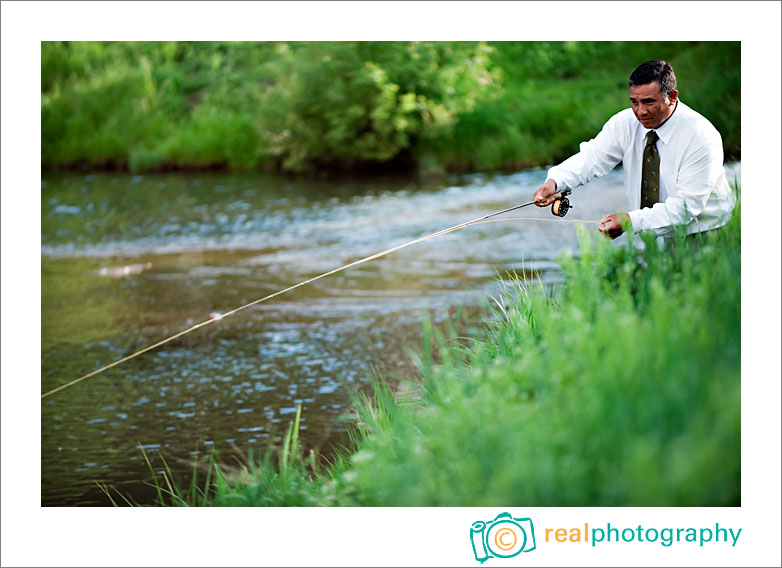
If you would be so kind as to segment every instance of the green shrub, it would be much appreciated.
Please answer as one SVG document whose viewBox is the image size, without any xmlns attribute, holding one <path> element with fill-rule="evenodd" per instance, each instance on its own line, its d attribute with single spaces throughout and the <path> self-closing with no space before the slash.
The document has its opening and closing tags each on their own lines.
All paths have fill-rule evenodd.
<svg viewBox="0 0 782 568">
<path fill-rule="evenodd" d="M 551 164 L 576 152 L 580 142 L 593 137 L 612 114 L 627 106 L 627 77 L 637 64 L 649 58 L 666 58 L 676 66 L 682 100 L 711 119 L 722 134 L 728 156 L 740 156 L 740 44 L 734 42 L 329 42 L 42 42 L 42 161 L 43 167 L 125 165 L 141 170 L 167 167 L 216 166 L 242 169 L 271 163 L 284 170 L 344 168 L 392 163 L 425 171 L 506 169 Z"/>
<path fill-rule="evenodd" d="M 352 460 L 349 493 L 354 503 L 375 505 L 456 506 L 732 506 L 740 504 L 740 235 L 738 213 L 727 229 L 709 237 L 697 252 L 684 240 L 674 248 L 660 249 L 654 239 L 645 239 L 645 249 L 638 253 L 632 244 L 617 248 L 606 242 L 583 245 L 580 257 L 563 259 L 566 281 L 553 299 L 537 284 L 516 280 L 496 306 L 488 337 L 465 348 L 443 340 L 441 351 L 424 359 L 420 401 L 401 403 L 384 398 L 361 416 L 385 416 L 385 420 L 366 420 L 366 434 Z"/>
</svg>

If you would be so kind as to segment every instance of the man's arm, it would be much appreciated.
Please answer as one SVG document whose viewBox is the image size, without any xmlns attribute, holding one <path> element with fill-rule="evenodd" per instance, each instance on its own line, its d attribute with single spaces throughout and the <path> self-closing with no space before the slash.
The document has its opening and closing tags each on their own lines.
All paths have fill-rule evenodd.
<svg viewBox="0 0 782 568">
<path fill-rule="evenodd" d="M 672 232 L 674 227 L 686 225 L 702 213 L 711 194 L 723 173 L 723 154 L 721 140 L 707 141 L 694 139 L 688 154 L 684 159 L 675 181 L 673 195 L 667 198 L 665 202 L 656 204 L 651 208 L 644 208 L 628 212 L 634 231 L 652 230 L 660 236 Z"/>
<path fill-rule="evenodd" d="M 537 190 L 533 198 L 537 205 L 542 207 L 551 204 L 554 200 L 550 197 L 559 190 L 569 188 L 573 189 L 588 182 L 593 178 L 607 174 L 622 160 L 623 154 L 622 142 L 626 134 L 622 126 L 626 117 L 621 112 L 611 118 L 604 126 L 600 133 L 593 139 L 580 145 L 580 151 L 563 162 L 549 170 L 546 183 Z"/>
</svg>

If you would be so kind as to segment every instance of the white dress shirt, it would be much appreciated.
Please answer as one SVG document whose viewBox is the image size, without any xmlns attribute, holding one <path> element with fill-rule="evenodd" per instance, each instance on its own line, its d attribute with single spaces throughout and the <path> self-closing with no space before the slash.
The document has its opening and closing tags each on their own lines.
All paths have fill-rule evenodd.
<svg viewBox="0 0 782 568">
<path fill-rule="evenodd" d="M 707 119 L 679 101 L 672 116 L 656 130 L 659 137 L 657 144 L 660 160 L 660 180 L 659 201 L 650 208 L 640 208 L 641 190 L 642 156 L 648 130 L 639 122 L 630 108 L 612 116 L 594 139 L 580 144 L 580 152 L 549 170 L 547 177 L 556 181 L 558 190 L 579 187 L 594 178 L 608 173 L 622 161 L 624 184 L 629 206 L 628 212 L 634 231 L 652 230 L 659 236 L 672 236 L 674 226 L 683 226 L 686 234 L 717 228 L 727 223 L 736 202 L 736 196 L 729 186 L 723 165 L 723 148 L 720 134 Z"/>
</svg>

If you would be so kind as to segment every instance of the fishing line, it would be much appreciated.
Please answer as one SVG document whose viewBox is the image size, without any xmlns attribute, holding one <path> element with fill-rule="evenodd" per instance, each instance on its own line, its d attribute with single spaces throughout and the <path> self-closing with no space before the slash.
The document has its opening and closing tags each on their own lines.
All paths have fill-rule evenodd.
<svg viewBox="0 0 782 568">
<path fill-rule="evenodd" d="M 572 219 L 568 220 L 562 219 L 554 219 L 531 217 L 506 217 L 508 218 L 486 220 L 473 223 L 478 224 L 497 222 L 514 221 L 523 220 L 538 221 L 558 223 L 565 226 L 574 223 L 591 224 L 595 224 L 599 225 L 603 221 L 579 219 Z"/>
<path fill-rule="evenodd" d="M 476 224 L 484 222 L 493 217 L 535 204 L 535 200 L 531 202 L 509 208 L 480 217 L 399 245 L 355 261 L 301 282 L 248 303 L 222 314 L 216 314 L 204 321 L 194 325 L 160 341 L 51 390 L 41 395 L 42 399 L 141 355 L 166 344 L 196 330 L 221 320 L 238 312 L 298 288 L 339 272 L 382 257 L 412 245 Z M 554 195 L 555 201 L 552 211 L 555 215 L 563 217 L 567 210 L 563 211 L 553 208 L 567 202 L 566 196 L 571 190 L 566 190 Z M 520 218 L 521 219 L 544 220 L 558 222 L 554 219 Z M 588 223 L 600 223 L 597 221 L 581 221 Z M 560 222 L 566 222 L 562 218 Z M 582 220 L 572 220 L 576 222 Z"/>
</svg>

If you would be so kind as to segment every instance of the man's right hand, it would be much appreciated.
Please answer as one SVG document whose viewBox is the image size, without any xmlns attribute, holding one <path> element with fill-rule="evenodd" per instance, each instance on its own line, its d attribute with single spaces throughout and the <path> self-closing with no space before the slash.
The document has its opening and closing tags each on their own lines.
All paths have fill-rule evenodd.
<svg viewBox="0 0 782 568">
<path fill-rule="evenodd" d="M 552 179 L 548 179 L 536 192 L 534 195 L 533 200 L 537 206 L 544 207 L 549 205 L 554 202 L 554 198 L 552 197 L 557 191 L 557 183 Z"/>
</svg>

